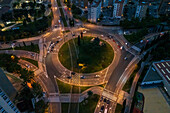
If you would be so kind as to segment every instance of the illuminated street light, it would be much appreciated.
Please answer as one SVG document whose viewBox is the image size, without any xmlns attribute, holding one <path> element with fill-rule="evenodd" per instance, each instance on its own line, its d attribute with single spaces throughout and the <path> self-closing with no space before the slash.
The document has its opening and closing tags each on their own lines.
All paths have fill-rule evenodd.
<svg viewBox="0 0 170 113">
<path fill-rule="evenodd" d="M 14 54 L 13 56 L 12 54 L 11 59 L 14 60 L 15 58 Z"/>
</svg>

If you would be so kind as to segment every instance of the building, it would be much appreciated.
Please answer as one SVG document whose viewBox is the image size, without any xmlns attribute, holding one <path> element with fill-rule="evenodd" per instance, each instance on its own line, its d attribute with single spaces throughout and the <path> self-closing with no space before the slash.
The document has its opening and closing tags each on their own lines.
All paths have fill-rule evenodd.
<svg viewBox="0 0 170 113">
<path fill-rule="evenodd" d="M 135 18 L 135 14 L 137 5 L 133 2 L 130 2 L 124 6 L 123 15 L 123 17 L 129 20 L 131 20 L 134 16 Z"/>
<path fill-rule="evenodd" d="M 165 14 L 170 15 L 170 0 L 161 0 L 161 2 L 158 10 L 159 12 L 159 14 Z"/>
<path fill-rule="evenodd" d="M 163 86 L 166 91 L 170 97 L 170 60 L 161 60 L 163 61 L 155 62 L 154 62 L 147 72 L 141 84 L 141 86 L 145 86 L 156 85 L 164 83 L 163 84 Z"/>
<path fill-rule="evenodd" d="M 113 14 L 113 18 L 119 18 L 120 19 L 123 15 L 122 16 L 123 12 L 124 4 L 124 0 L 116 0 L 114 4 Z"/>
<path fill-rule="evenodd" d="M 159 6 L 160 3 L 157 1 L 153 2 L 150 2 L 148 6 L 149 14 L 150 15 L 155 18 L 158 18 L 159 16 L 158 12 Z"/>
<path fill-rule="evenodd" d="M 4 113 L 8 112 L 6 113 L 19 113 L 19 111 L 15 106 L 12 101 L 13 101 L 15 97 L 17 92 L 16 91 L 15 89 L 4 73 L 1 68 L 0 71 L 0 112 Z M 5 111 L 7 112 L 2 112 Z"/>
<path fill-rule="evenodd" d="M 0 112 L 3 113 L 20 113 L 16 106 L 15 106 L 6 93 L 0 88 Z"/>
<path fill-rule="evenodd" d="M 138 4 L 137 7 L 135 15 L 135 19 L 136 18 L 138 17 L 141 21 L 143 17 L 144 18 L 146 15 L 147 8 L 148 6 L 146 2 L 142 2 Z"/>
<path fill-rule="evenodd" d="M 96 23 L 99 17 L 100 17 L 101 11 L 101 4 L 102 4 L 101 0 L 94 0 L 88 7 L 88 21 Z"/>
<path fill-rule="evenodd" d="M 107 7 L 109 4 L 109 0 L 102 0 L 102 7 Z"/>
</svg>

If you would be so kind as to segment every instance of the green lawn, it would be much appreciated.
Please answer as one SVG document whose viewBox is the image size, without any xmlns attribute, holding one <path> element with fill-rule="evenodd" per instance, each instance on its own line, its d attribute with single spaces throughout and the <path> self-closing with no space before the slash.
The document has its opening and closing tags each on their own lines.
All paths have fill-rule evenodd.
<svg viewBox="0 0 170 113">
<path fill-rule="evenodd" d="M 65 83 L 60 81 L 61 80 L 56 79 L 57 81 L 57 82 L 59 89 L 60 93 L 70 93 L 71 87 L 71 85 Z"/>
<path fill-rule="evenodd" d="M 69 41 L 70 46 L 72 55 L 73 63 L 73 71 L 78 72 L 79 72 L 78 62 L 84 64 L 85 64 L 85 68 L 80 70 L 80 72 L 87 73 L 91 73 L 99 71 L 105 68 L 109 65 L 110 65 L 113 59 L 114 55 L 114 53 L 112 47 L 107 43 L 103 40 L 99 39 L 105 44 L 105 46 L 101 46 L 97 45 L 94 46 L 94 43 L 91 42 L 92 37 L 84 37 L 84 42 L 81 38 L 81 44 L 82 45 L 78 46 L 78 40 L 77 38 Z M 72 70 L 71 63 L 71 59 L 67 42 L 61 47 L 61 48 L 59 51 L 59 59 L 62 64 L 67 68 L 71 70 Z M 79 52 L 78 57 L 77 59 L 76 50 L 77 48 L 78 54 Z M 74 47 L 73 41 L 74 40 L 75 44 L 75 46 Z M 76 45 L 76 49 L 75 48 Z"/>
<path fill-rule="evenodd" d="M 94 111 L 98 102 L 100 96 L 95 94 L 93 95 L 90 97 L 89 97 L 79 104 L 80 109 L 79 107 L 79 113 L 94 113 Z"/>
<path fill-rule="evenodd" d="M 59 8 L 61 16 L 63 21 L 64 27 L 67 27 L 68 26 L 65 18 L 64 13 L 62 9 L 63 8 Z"/>
<path fill-rule="evenodd" d="M 77 113 L 78 107 L 78 103 L 71 103 L 70 108 L 70 113 Z"/>
<path fill-rule="evenodd" d="M 20 58 L 29 62 L 38 67 L 38 61 L 37 61 L 27 58 L 22 57 Z"/>
<path fill-rule="evenodd" d="M 66 67 L 71 67 L 71 62 L 70 55 L 68 47 L 68 43 L 65 43 L 62 47 L 59 52 L 59 58 L 60 62 L 64 62 L 63 66 L 64 65 Z M 65 54 L 62 54 L 63 53 Z"/>
<path fill-rule="evenodd" d="M 24 50 L 34 52 L 39 53 L 40 49 L 39 51 L 39 47 L 37 43 L 36 45 L 31 45 L 19 47 L 15 47 L 14 50 Z M 13 48 L 7 48 L 9 49 L 4 49 L 7 50 L 13 50 Z"/>
<path fill-rule="evenodd" d="M 136 74 L 140 68 L 139 65 L 133 72 L 130 76 L 129 78 L 125 84 L 123 88 L 124 91 L 129 92 L 131 88 L 131 86 L 133 82 L 134 78 L 136 75 Z"/>
<path fill-rule="evenodd" d="M 93 95 L 90 97 L 89 97 L 83 101 L 84 102 L 79 103 L 79 113 L 94 113 L 94 111 L 95 109 L 100 96 L 95 94 Z M 71 103 L 70 106 L 71 104 L 70 109 L 70 113 L 77 113 L 77 109 L 78 103 Z M 69 103 L 62 103 L 62 113 L 68 113 L 68 111 Z"/>
<path fill-rule="evenodd" d="M 61 103 L 62 111 L 62 113 L 68 113 L 68 111 L 69 103 Z"/>
<path fill-rule="evenodd" d="M 138 31 L 135 33 L 130 34 L 132 35 L 124 35 L 124 36 L 130 43 L 134 44 L 138 42 L 144 38 L 144 36 L 148 34 L 148 33 L 147 29 L 142 29 Z"/>
<path fill-rule="evenodd" d="M 116 108 L 115 113 L 122 113 L 123 106 L 119 104 L 117 104 Z"/>
</svg>

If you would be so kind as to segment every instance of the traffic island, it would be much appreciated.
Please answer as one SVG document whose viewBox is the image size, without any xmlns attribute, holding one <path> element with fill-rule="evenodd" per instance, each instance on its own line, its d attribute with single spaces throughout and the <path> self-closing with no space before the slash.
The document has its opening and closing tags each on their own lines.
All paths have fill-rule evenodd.
<svg viewBox="0 0 170 113">
<path fill-rule="evenodd" d="M 114 56 L 114 52 L 112 48 L 107 42 L 103 40 L 98 38 L 90 37 L 85 36 L 85 37 L 79 39 L 77 38 L 72 39 L 67 42 L 60 48 L 58 56 L 60 61 L 63 66 L 70 70 L 74 72 L 83 73 L 92 73 L 100 71 L 106 68 L 112 63 Z"/>
</svg>

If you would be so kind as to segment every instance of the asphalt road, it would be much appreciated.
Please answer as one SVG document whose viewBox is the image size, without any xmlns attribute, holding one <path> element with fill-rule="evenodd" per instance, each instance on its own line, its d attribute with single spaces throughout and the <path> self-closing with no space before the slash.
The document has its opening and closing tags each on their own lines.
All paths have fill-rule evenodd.
<svg viewBox="0 0 170 113">
<path fill-rule="evenodd" d="M 121 58 L 120 56 L 119 62 L 115 69 L 113 71 L 111 77 L 110 77 L 108 82 L 105 88 L 106 89 L 111 91 L 114 92 L 116 88 L 116 85 L 118 81 L 125 69 L 133 58 L 134 56 L 128 52 L 126 51 L 122 51 Z M 127 57 L 127 60 L 123 59 L 126 57 Z"/>
</svg>

